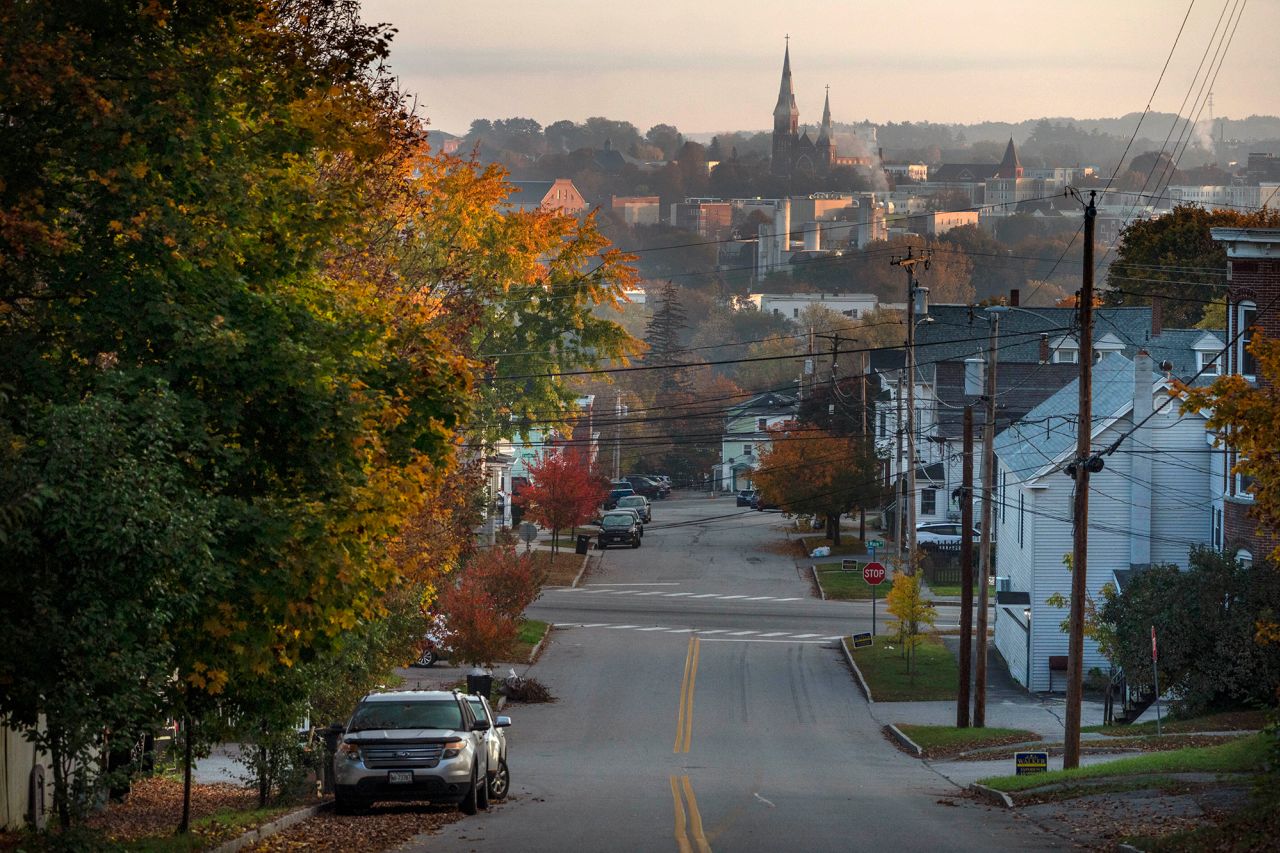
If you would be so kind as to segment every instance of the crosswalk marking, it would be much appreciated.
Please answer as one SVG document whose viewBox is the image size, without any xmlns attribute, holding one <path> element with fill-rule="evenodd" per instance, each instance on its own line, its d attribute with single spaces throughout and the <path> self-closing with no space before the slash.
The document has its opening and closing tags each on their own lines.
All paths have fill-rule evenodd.
<svg viewBox="0 0 1280 853">
<path fill-rule="evenodd" d="M 543 592 L 550 593 L 599 594 L 630 595 L 637 597 L 649 597 L 656 596 L 705 600 L 765 602 L 795 602 L 812 600 L 804 597 L 760 595 L 730 594 L 715 592 L 698 593 L 694 592 L 670 592 L 662 590 L 611 589 L 600 586 L 574 588 L 562 587 L 547 588 Z"/>
<path fill-rule="evenodd" d="M 816 643 L 838 640 L 840 635 L 822 635 L 810 632 L 775 631 L 763 632 L 756 629 L 745 629 L 737 630 L 730 628 L 711 629 L 695 628 L 675 628 L 664 626 L 641 626 L 630 624 L 593 623 L 555 623 L 554 627 L 562 629 L 569 628 L 601 628 L 611 630 L 633 630 L 637 632 L 674 634 L 678 635 L 693 634 L 722 641 L 755 641 L 779 643 L 793 642 Z"/>
</svg>

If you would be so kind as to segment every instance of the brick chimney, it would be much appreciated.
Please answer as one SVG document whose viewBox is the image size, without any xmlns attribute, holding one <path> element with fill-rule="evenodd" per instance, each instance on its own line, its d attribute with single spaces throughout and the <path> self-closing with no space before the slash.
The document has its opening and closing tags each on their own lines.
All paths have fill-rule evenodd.
<svg viewBox="0 0 1280 853">
<path fill-rule="evenodd" d="M 1151 338 L 1159 337 L 1162 333 L 1163 327 L 1163 298 L 1160 296 L 1153 296 L 1151 304 Z"/>
<path fill-rule="evenodd" d="M 1020 303 L 1020 290 L 1015 288 L 1010 290 L 1009 301 L 1009 306 L 1014 307 L 1018 307 Z"/>
<path fill-rule="evenodd" d="M 1040 338 L 1039 355 L 1039 362 L 1046 365 L 1050 360 L 1050 352 L 1049 339 L 1047 333 L 1042 333 Z"/>
</svg>

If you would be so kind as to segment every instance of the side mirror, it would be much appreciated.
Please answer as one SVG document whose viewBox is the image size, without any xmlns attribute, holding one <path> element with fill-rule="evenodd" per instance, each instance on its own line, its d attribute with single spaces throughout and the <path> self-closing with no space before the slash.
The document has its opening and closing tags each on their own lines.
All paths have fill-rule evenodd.
<svg viewBox="0 0 1280 853">
<path fill-rule="evenodd" d="M 495 727 L 500 728 L 508 727 L 512 725 L 512 721 L 510 717 L 506 716 L 498 716 L 495 720 Z"/>
<path fill-rule="evenodd" d="M 478 719 L 473 722 L 471 729 L 473 731 L 482 732 L 490 730 L 490 725 L 488 721 L 484 719 Z"/>
</svg>

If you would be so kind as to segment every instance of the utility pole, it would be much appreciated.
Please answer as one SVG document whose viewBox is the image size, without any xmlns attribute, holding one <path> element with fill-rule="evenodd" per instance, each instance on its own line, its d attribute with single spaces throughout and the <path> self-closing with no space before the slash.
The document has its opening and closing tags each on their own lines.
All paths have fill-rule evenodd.
<svg viewBox="0 0 1280 853">
<path fill-rule="evenodd" d="M 867 399 L 866 395 L 867 385 L 867 370 L 869 354 L 864 350 L 860 357 L 861 373 L 859 380 L 861 395 L 861 412 L 863 449 L 865 453 L 869 447 Z M 859 541 L 866 542 L 866 507 L 859 507 Z"/>
<path fill-rule="evenodd" d="M 613 478 L 616 482 L 620 477 L 620 456 L 623 406 L 621 400 L 621 391 L 617 391 L 615 395 L 615 435 L 613 459 Z"/>
<path fill-rule="evenodd" d="M 987 309 L 990 326 L 986 382 L 986 410 L 983 428 L 982 473 L 983 478 L 979 592 L 975 670 L 973 727 L 985 727 L 986 682 L 987 678 L 987 639 L 993 529 L 993 500 L 995 480 L 994 437 L 995 433 L 997 352 L 1000 314 L 1006 309 L 1002 306 L 993 306 Z"/>
<path fill-rule="evenodd" d="M 963 442 L 961 502 L 961 560 L 962 580 L 960 626 L 959 683 L 958 687 L 956 727 L 965 728 L 970 725 L 970 685 L 972 669 L 973 613 L 973 543 L 972 538 L 973 516 L 973 409 L 971 405 L 965 405 L 963 415 Z"/>
<path fill-rule="evenodd" d="M 908 561 L 906 565 L 906 573 L 913 576 L 917 551 L 916 532 L 916 465 L 914 395 L 915 373 L 915 320 L 917 292 L 921 290 L 916 284 L 915 267 L 922 262 L 928 270 L 930 262 L 928 256 L 914 256 L 913 247 L 909 246 L 907 256 L 902 258 L 892 258 L 890 265 L 902 267 L 907 272 L 907 320 L 906 324 L 907 340 L 906 344 L 907 400 L 907 500 L 908 506 L 906 535 L 907 539 Z"/>
<path fill-rule="evenodd" d="M 900 561 L 902 554 L 904 523 L 907 511 L 900 486 L 902 473 L 903 442 L 902 395 L 902 375 L 899 371 L 895 397 L 896 408 L 895 417 L 895 427 L 896 443 L 894 465 L 900 477 L 892 484 L 897 495 L 898 509 L 896 514 L 895 533 L 895 555 Z"/>
<path fill-rule="evenodd" d="M 1067 470 L 1075 479 L 1068 655 L 1064 743 L 1064 769 L 1079 767 L 1083 663 L 1084 609 L 1087 586 L 1088 500 L 1090 469 L 1101 470 L 1101 460 L 1094 457 L 1091 452 L 1092 399 L 1093 251 L 1096 214 L 1095 193 L 1091 192 L 1084 214 L 1084 242 L 1082 284 L 1079 295 L 1079 344 L 1080 366 L 1076 460 Z"/>
</svg>

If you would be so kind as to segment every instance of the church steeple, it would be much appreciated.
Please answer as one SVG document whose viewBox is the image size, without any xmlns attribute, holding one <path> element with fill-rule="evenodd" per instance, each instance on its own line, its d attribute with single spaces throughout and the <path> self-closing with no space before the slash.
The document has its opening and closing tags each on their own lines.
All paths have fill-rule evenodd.
<svg viewBox="0 0 1280 853">
<path fill-rule="evenodd" d="M 789 35 L 784 53 L 784 63 L 781 78 L 778 99 L 774 110 L 775 128 L 779 123 L 788 122 L 793 131 L 798 124 L 798 118 L 799 114 L 795 99 L 789 56 Z"/>
<path fill-rule="evenodd" d="M 791 172 L 793 149 L 798 137 L 799 113 L 795 98 L 790 65 L 788 34 L 778 98 L 774 111 L 774 122 L 772 142 L 771 173 L 777 176 L 789 176 Z"/>
<path fill-rule="evenodd" d="M 831 115 L 829 99 L 829 84 L 826 88 L 826 93 L 819 137 L 819 141 L 826 140 L 830 140 L 833 136 L 831 120 Z"/>
<path fill-rule="evenodd" d="M 1001 163 L 998 168 L 996 176 L 999 178 L 1005 178 L 1014 179 L 1023 177 L 1023 169 L 1018 158 L 1012 137 L 1010 137 L 1008 144 Z"/>
</svg>

